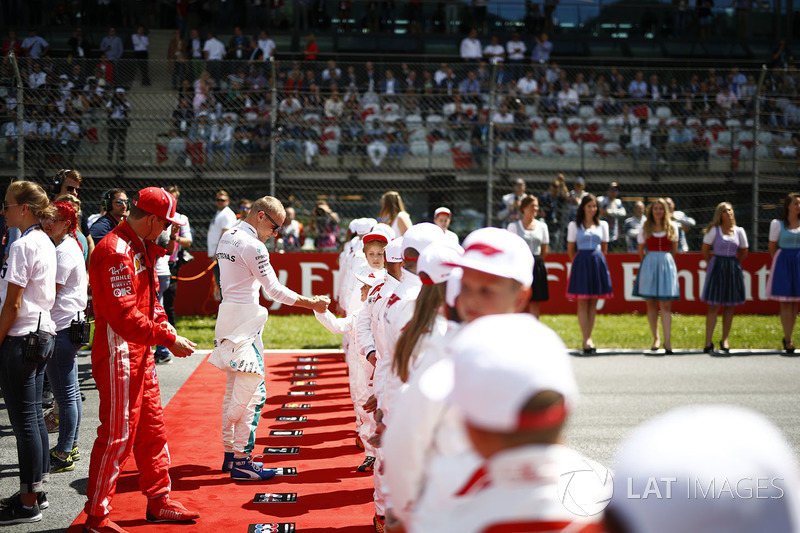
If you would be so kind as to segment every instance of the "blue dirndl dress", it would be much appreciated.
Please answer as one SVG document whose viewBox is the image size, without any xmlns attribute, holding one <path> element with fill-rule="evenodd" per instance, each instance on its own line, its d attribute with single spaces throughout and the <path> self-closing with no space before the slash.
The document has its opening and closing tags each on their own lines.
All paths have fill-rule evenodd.
<svg viewBox="0 0 800 533">
<path fill-rule="evenodd" d="M 576 247 L 578 251 L 573 260 L 566 296 L 569 300 L 582 299 L 608 299 L 613 297 L 613 293 L 609 269 L 604 255 L 602 251 L 602 230 L 598 225 L 588 229 L 578 224 L 577 231 Z"/>
<path fill-rule="evenodd" d="M 773 258 L 767 289 L 768 298 L 773 300 L 790 302 L 791 301 L 800 301 L 800 234 L 792 232 L 786 229 L 783 221 L 779 221 L 780 225 L 780 234 L 778 242 L 779 249 Z"/>
<path fill-rule="evenodd" d="M 652 236 L 647 239 L 646 244 L 647 252 L 640 265 L 634 284 L 633 295 L 641 298 L 665 301 L 679 299 L 679 289 L 676 265 L 671 252 L 673 243 L 665 235 L 660 237 Z"/>
<path fill-rule="evenodd" d="M 738 240 L 734 241 L 724 239 L 721 229 L 718 225 L 712 247 L 714 254 L 708 265 L 704 288 L 700 299 L 709 304 L 727 306 L 742 305 L 745 301 L 745 291 L 743 270 L 739 260 L 736 256 L 740 247 Z"/>
</svg>

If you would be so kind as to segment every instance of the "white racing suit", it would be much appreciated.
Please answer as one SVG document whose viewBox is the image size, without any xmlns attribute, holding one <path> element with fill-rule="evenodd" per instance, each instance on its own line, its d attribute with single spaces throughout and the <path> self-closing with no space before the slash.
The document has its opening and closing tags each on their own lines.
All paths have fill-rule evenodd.
<svg viewBox="0 0 800 533">
<path fill-rule="evenodd" d="M 263 346 L 261 334 L 267 319 L 267 310 L 259 305 L 259 295 L 261 286 L 270 298 L 285 305 L 295 305 L 297 294 L 280 283 L 270 263 L 266 246 L 258 239 L 256 229 L 243 220 L 239 225 L 224 234 L 217 247 L 216 258 L 219 264 L 223 302 L 220 306 L 215 332 L 215 348 L 208 361 L 227 373 L 227 383 L 223 406 L 223 444 L 226 452 L 233 452 L 238 456 L 251 454 L 255 441 L 255 434 L 261 411 L 266 399 L 264 376 Z"/>
</svg>

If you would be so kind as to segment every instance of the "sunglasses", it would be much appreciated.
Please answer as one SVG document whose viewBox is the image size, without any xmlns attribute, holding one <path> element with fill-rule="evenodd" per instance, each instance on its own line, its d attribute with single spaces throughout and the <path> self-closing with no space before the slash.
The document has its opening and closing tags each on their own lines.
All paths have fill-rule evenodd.
<svg viewBox="0 0 800 533">
<path fill-rule="evenodd" d="M 66 188 L 67 192 L 75 195 L 77 197 L 80 193 L 80 188 L 75 186 L 67 185 Z"/>
<path fill-rule="evenodd" d="M 2 202 L 2 210 L 7 210 L 8 208 L 20 205 L 22 204 L 8 204 L 6 201 Z"/>
<path fill-rule="evenodd" d="M 123 205 L 127 206 L 129 202 L 129 200 L 126 200 L 118 199 L 114 201 L 114 204 L 119 205 Z"/>
<path fill-rule="evenodd" d="M 223 202 L 227 201 L 227 198 L 216 198 L 215 201 L 218 202 Z"/>
<path fill-rule="evenodd" d="M 273 224 L 273 228 L 272 233 L 274 233 L 278 231 L 280 227 L 280 225 L 275 222 L 274 219 L 272 219 L 270 215 L 262 210 L 263 211 L 258 211 L 261 213 L 265 214 L 265 215 L 269 221 Z"/>
</svg>

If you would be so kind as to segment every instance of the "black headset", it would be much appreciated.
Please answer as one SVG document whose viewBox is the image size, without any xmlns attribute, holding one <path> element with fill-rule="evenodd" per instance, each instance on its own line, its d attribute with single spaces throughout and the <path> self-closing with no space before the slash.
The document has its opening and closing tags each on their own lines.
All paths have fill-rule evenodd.
<svg viewBox="0 0 800 533">
<path fill-rule="evenodd" d="M 107 212 L 111 210 L 113 198 L 117 191 L 114 189 L 108 189 L 103 195 L 101 202 L 101 206 L 102 210 Z"/>
<path fill-rule="evenodd" d="M 70 169 L 60 169 L 52 179 L 50 186 L 50 191 L 53 198 L 61 191 L 61 188 L 66 177 L 66 173 L 67 174 L 73 171 Z"/>
</svg>

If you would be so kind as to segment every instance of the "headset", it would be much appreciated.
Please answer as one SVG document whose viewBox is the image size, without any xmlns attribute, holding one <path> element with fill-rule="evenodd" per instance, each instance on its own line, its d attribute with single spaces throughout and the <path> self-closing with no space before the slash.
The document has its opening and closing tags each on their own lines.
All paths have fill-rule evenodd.
<svg viewBox="0 0 800 533">
<path fill-rule="evenodd" d="M 115 195 L 126 192 L 122 189 L 117 188 L 113 188 L 106 191 L 103 195 L 101 199 L 101 207 L 103 211 L 110 212 L 113 206 L 113 199 Z M 130 210 L 133 204 L 129 197 L 128 202 L 128 210 Z"/>
<path fill-rule="evenodd" d="M 68 173 L 72 172 L 72 169 L 60 169 L 52 179 L 50 186 L 50 192 L 53 199 L 60 192 L 64 181 Z"/>
</svg>

